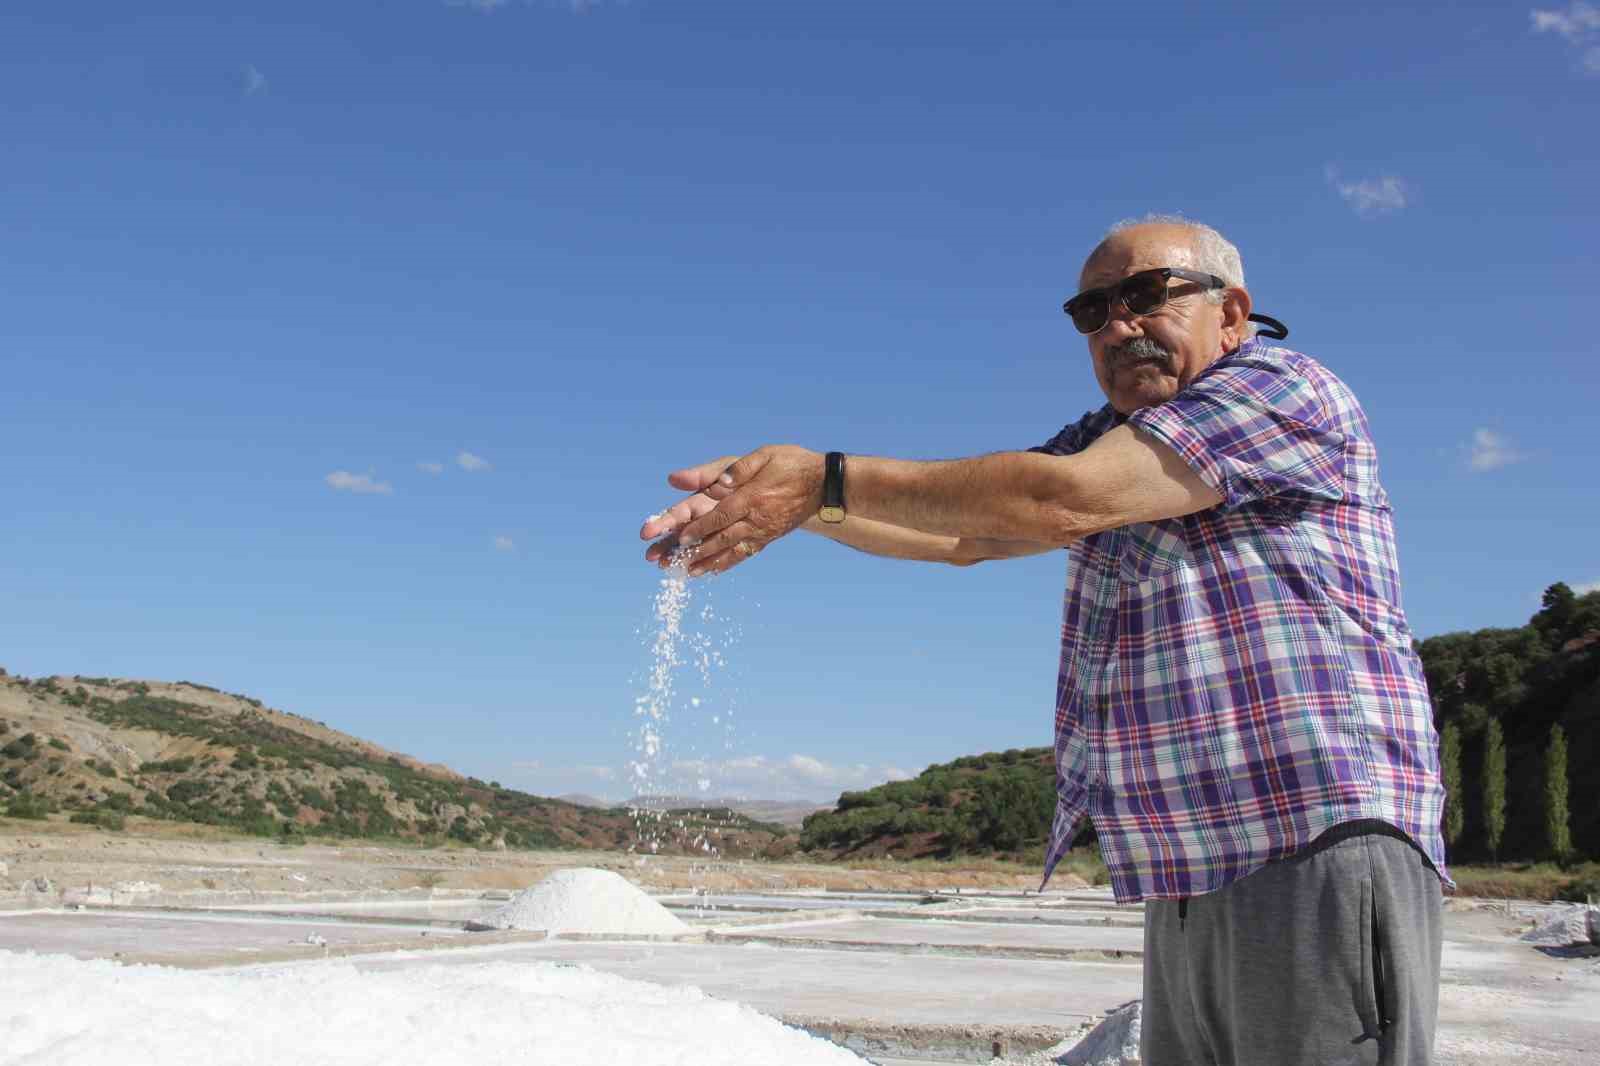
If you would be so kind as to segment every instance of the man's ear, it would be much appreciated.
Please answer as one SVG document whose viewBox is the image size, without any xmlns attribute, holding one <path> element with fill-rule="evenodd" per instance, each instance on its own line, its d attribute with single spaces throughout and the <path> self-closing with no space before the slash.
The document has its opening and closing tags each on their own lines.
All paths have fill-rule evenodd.
<svg viewBox="0 0 1600 1066">
<path fill-rule="evenodd" d="M 1233 351 L 1245 341 L 1248 319 L 1252 306 L 1252 300 L 1247 289 L 1240 287 L 1230 287 L 1224 291 L 1224 299 L 1221 306 L 1222 316 L 1221 335 L 1225 351 Z"/>
</svg>

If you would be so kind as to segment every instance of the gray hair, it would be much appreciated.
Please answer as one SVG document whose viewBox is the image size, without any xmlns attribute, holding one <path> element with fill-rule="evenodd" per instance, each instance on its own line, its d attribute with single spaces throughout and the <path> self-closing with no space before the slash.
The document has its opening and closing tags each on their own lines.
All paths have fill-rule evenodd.
<svg viewBox="0 0 1600 1066">
<path fill-rule="evenodd" d="M 1177 214 L 1150 213 L 1140 218 L 1124 219 L 1111 226 L 1105 234 L 1106 239 L 1130 228 L 1148 224 L 1163 224 L 1181 227 L 1190 231 L 1194 256 L 1192 267 L 1219 276 L 1230 288 L 1245 288 L 1245 282 L 1241 256 L 1236 246 L 1213 227 Z M 1219 305 L 1224 299 L 1224 290 L 1210 290 L 1203 295 L 1208 302 Z M 1256 336 L 1256 326 L 1247 322 L 1243 333 L 1248 337 Z"/>
</svg>

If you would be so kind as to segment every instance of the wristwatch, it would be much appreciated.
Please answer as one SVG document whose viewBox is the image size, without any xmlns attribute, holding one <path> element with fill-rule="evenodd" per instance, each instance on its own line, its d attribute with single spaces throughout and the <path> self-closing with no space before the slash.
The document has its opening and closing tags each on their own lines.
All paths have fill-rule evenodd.
<svg viewBox="0 0 1600 1066">
<path fill-rule="evenodd" d="M 843 453 L 835 451 L 826 453 L 821 505 L 818 512 L 818 518 L 823 522 L 831 524 L 843 523 L 846 517 L 844 490 L 844 477 L 845 457 Z"/>
</svg>

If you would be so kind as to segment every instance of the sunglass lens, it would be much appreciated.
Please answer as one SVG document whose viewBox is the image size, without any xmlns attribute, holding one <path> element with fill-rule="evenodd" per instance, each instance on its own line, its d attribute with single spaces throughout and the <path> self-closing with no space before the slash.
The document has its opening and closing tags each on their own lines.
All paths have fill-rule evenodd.
<svg viewBox="0 0 1600 1066">
<path fill-rule="evenodd" d="M 1078 331 L 1085 334 L 1094 333 L 1105 325 L 1108 317 L 1109 304 L 1107 295 L 1103 290 L 1081 294 L 1067 304 L 1067 311 Z"/>
<path fill-rule="evenodd" d="M 1124 280 L 1121 287 L 1121 296 L 1124 304 L 1132 314 L 1144 315 L 1153 312 L 1163 304 L 1166 296 L 1167 283 L 1165 278 L 1157 273 L 1135 275 Z"/>
</svg>

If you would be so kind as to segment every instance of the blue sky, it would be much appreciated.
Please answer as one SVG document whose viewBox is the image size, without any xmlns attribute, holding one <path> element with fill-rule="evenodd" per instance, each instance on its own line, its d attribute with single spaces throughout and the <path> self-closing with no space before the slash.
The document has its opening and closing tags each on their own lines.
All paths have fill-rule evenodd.
<svg viewBox="0 0 1600 1066">
<path fill-rule="evenodd" d="M 1030 446 L 1103 400 L 1059 304 L 1106 225 L 1147 211 L 1179 211 L 1219 226 L 1240 245 L 1257 308 L 1289 322 L 1295 344 L 1343 375 L 1366 404 L 1397 513 L 1407 610 L 1419 634 L 1525 621 L 1548 582 L 1599 583 L 1595 342 L 1600 10 L 1577 5 L 1141 5 L 690 2 L 402 3 L 9 4 L 0 19 L 0 249 L 0 663 L 12 671 L 191 679 L 246 693 L 402 750 L 533 791 L 626 795 L 635 702 L 646 684 L 657 574 L 640 562 L 639 521 L 667 501 L 670 468 L 771 442 L 927 459 Z M 725 655 L 709 686 L 689 676 L 666 732 L 668 764 L 724 793 L 827 796 L 968 752 L 1049 743 L 1062 555 L 956 570 L 882 562 L 798 536 L 696 593 L 692 627 Z"/>
</svg>

